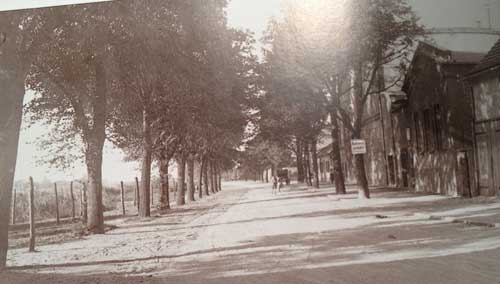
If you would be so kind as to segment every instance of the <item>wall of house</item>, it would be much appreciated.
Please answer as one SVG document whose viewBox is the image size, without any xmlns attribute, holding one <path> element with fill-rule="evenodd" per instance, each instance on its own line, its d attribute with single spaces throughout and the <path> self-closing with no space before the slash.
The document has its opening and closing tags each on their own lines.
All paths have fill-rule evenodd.
<svg viewBox="0 0 500 284">
<path fill-rule="evenodd" d="M 393 134 L 394 143 L 391 147 L 391 153 L 395 153 L 397 165 L 396 172 L 396 184 L 401 187 L 411 188 L 415 188 L 415 171 L 413 167 L 413 154 L 411 140 L 411 114 L 408 114 L 407 108 L 402 108 L 392 113 L 390 119 L 392 120 Z"/>
<path fill-rule="evenodd" d="M 456 155 L 455 151 L 451 150 L 449 151 L 442 151 L 416 156 L 414 160 L 417 174 L 415 182 L 415 190 L 418 192 L 432 193 L 455 196 L 458 194 L 457 187 L 457 174 Z"/>
<path fill-rule="evenodd" d="M 489 196 L 494 195 L 500 195 L 500 75 L 497 73 L 484 73 L 473 81 L 473 88 L 475 103 L 476 127 L 475 125 L 476 145 L 476 160 L 478 184 L 480 194 Z"/>
<path fill-rule="evenodd" d="M 496 74 L 486 74 L 480 77 L 473 85 L 473 89 L 475 102 L 475 109 L 476 121 L 480 121 L 498 118 L 500 118 L 500 75 Z"/>
<path fill-rule="evenodd" d="M 381 129 L 381 123 L 380 116 L 376 115 L 373 120 L 369 121 L 367 125 L 363 128 L 362 135 L 366 142 L 367 152 L 365 155 L 365 168 L 368 180 L 369 186 L 382 186 L 387 185 L 387 179 L 386 162 L 385 158 L 386 150 L 384 150 L 384 133 Z"/>
<path fill-rule="evenodd" d="M 413 167 L 415 171 L 414 187 L 416 191 L 452 195 L 456 195 L 469 189 L 463 189 L 463 183 L 457 182 L 463 173 L 459 172 L 457 160 L 463 151 L 470 151 L 472 147 L 472 104 L 470 94 L 458 75 L 467 73 L 474 65 L 460 65 L 454 64 L 446 65 L 436 64 L 434 60 L 424 55 L 414 61 L 414 70 L 407 109 L 407 118 L 411 123 L 411 148 L 413 159 Z"/>
</svg>

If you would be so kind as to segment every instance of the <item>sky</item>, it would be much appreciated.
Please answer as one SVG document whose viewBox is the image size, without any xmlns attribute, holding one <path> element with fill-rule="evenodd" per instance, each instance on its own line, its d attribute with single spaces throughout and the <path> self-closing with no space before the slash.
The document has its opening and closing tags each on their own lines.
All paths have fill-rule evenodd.
<svg viewBox="0 0 500 284">
<path fill-rule="evenodd" d="M 407 0 L 421 19 L 422 23 L 429 27 L 476 27 L 480 24 L 483 28 L 488 26 L 488 16 L 486 4 L 490 4 L 491 23 L 493 28 L 500 29 L 500 0 Z M 50 135 L 49 130 L 39 125 L 27 129 L 23 128 L 20 139 L 19 155 L 16 170 L 16 179 L 25 179 L 32 175 L 35 179 L 64 180 L 82 177 L 85 173 L 83 165 L 78 167 L 71 171 L 65 171 L 51 170 L 47 167 L 36 165 L 36 156 L 42 153 L 31 143 L 42 135 Z M 281 0 L 231 0 L 227 9 L 228 21 L 231 26 L 254 31 L 256 39 L 260 39 L 270 18 L 279 15 Z M 108 143 L 105 147 L 103 171 L 104 180 L 112 183 L 122 180 L 130 180 L 139 175 L 139 165 L 135 163 L 126 163 L 122 161 L 123 154 Z M 440 36 L 435 37 L 437 44 L 451 49 L 486 52 L 494 43 L 498 37 L 490 36 L 460 35 Z M 0 11 L 4 10 L 19 9 L 76 3 L 97 2 L 99 1 L 71 0 L 0 0 Z"/>
<path fill-rule="evenodd" d="M 269 19 L 274 16 L 278 16 L 280 12 L 281 0 L 232 0 L 229 5 L 228 10 L 227 8 L 228 21 L 231 26 L 250 30 L 255 33 L 256 39 L 260 39 L 267 26 Z"/>
</svg>

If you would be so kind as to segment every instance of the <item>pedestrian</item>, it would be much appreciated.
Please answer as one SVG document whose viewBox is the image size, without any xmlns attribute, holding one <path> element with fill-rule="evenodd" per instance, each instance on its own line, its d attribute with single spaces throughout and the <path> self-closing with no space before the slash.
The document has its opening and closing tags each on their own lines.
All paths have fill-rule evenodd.
<svg viewBox="0 0 500 284">
<path fill-rule="evenodd" d="M 274 175 L 273 174 L 272 180 L 273 184 L 272 188 L 272 192 L 274 195 L 276 188 L 277 190 L 278 184 L 278 178 Z"/>
</svg>

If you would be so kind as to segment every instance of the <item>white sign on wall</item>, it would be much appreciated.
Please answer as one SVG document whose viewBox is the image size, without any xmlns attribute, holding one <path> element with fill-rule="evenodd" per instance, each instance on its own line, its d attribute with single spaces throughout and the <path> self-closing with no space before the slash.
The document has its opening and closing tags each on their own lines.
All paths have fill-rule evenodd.
<svg viewBox="0 0 500 284">
<path fill-rule="evenodd" d="M 352 140 L 351 141 L 351 150 L 353 155 L 366 154 L 367 150 L 366 149 L 366 141 L 364 140 L 354 139 Z"/>
</svg>

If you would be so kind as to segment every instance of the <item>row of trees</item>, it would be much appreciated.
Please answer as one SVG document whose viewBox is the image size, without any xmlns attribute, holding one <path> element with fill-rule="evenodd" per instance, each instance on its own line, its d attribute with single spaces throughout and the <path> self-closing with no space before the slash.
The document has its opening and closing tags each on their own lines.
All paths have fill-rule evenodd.
<svg viewBox="0 0 500 284">
<path fill-rule="evenodd" d="M 336 191 L 340 194 L 345 193 L 344 175 L 342 171 L 340 131 L 345 128 L 352 139 L 370 139 L 363 136 L 368 105 L 374 96 L 384 93 L 399 85 L 409 62 L 412 47 L 418 37 L 423 35 L 424 30 L 411 8 L 404 0 L 371 0 L 349 1 L 345 0 L 327 1 L 292 1 L 285 3 L 282 19 L 271 22 L 264 40 L 265 47 L 265 57 L 260 74 L 262 95 L 254 119 L 261 140 L 268 140 L 281 145 L 294 154 L 298 171 L 298 181 L 312 184 L 312 175 L 318 188 L 317 141 L 324 135 L 323 130 L 330 128 L 332 144 L 331 155 Z M 363 155 L 355 155 L 354 160 L 355 174 L 362 198 L 370 198 Z"/>
<path fill-rule="evenodd" d="M 130 159 L 142 161 L 142 172 L 139 196 L 139 217 L 150 217 L 150 187 L 152 163 L 157 161 L 161 183 L 160 209 L 168 209 L 168 173 L 170 161 L 176 160 L 178 169 L 178 185 L 177 204 L 182 205 L 188 200 L 195 201 L 194 169 L 196 162 L 200 168 L 200 197 L 220 187 L 221 171 L 232 167 L 247 124 L 248 102 L 253 95 L 256 59 L 252 52 L 253 39 L 248 33 L 228 28 L 224 9 L 227 4 L 225 0 L 204 1 L 200 0 L 131 0 L 3 13 L 0 22 L 2 37 L 0 49 L 0 107 L 0 241 L 0 268 L 5 266 L 10 202 L 25 90 L 30 88 L 36 95 L 25 106 L 29 123 L 43 122 L 54 130 L 41 144 L 50 154 L 49 163 L 58 167 L 66 167 L 80 159 L 85 162 L 88 180 L 88 208 L 87 229 L 93 233 L 103 233 L 102 176 L 103 147 L 106 140 L 124 150 Z M 201 191 L 201 180 L 205 187 Z"/>
</svg>

